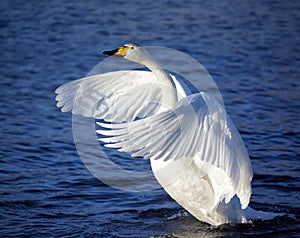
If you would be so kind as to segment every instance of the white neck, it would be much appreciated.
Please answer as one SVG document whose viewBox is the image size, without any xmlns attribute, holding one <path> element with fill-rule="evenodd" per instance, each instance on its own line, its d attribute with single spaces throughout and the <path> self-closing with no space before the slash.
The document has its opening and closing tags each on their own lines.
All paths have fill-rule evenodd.
<svg viewBox="0 0 300 238">
<path fill-rule="evenodd" d="M 161 84 L 162 96 L 162 103 L 164 107 L 169 109 L 174 107 L 178 100 L 177 92 L 176 87 L 174 82 L 168 73 L 164 71 L 162 67 L 150 56 L 146 50 L 141 48 L 138 48 L 134 50 L 134 51 L 124 57 L 127 59 L 144 65 L 151 70 L 154 75 L 160 83 Z"/>
</svg>

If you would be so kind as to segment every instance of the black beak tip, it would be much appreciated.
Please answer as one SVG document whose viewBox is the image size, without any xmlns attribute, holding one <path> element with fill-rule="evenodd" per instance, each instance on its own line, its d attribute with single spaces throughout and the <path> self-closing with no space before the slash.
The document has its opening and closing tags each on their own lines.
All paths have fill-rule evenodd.
<svg viewBox="0 0 300 238">
<path fill-rule="evenodd" d="M 107 51 L 103 51 L 102 53 L 107 56 L 111 56 L 115 54 L 117 52 L 117 48 L 116 50 Z"/>
<path fill-rule="evenodd" d="M 109 51 L 104 51 L 101 53 L 107 56 L 109 56 L 109 54 L 110 56 Z"/>
</svg>

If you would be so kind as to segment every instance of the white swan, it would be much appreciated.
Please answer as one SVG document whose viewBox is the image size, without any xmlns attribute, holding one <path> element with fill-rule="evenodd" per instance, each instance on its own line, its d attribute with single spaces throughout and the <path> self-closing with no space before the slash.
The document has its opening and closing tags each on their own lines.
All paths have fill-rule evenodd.
<svg viewBox="0 0 300 238">
<path fill-rule="evenodd" d="M 168 194 L 195 217 L 200 220 L 216 226 L 226 223 L 244 223 L 252 219 L 272 219 L 276 214 L 255 211 L 248 206 L 251 194 L 252 166 L 243 142 L 237 130 L 228 116 L 220 99 L 212 93 L 202 92 L 192 94 L 186 85 L 164 71 L 160 65 L 153 59 L 145 49 L 133 43 L 129 43 L 115 50 L 103 52 L 107 55 L 119 56 L 146 66 L 151 72 L 125 70 L 97 75 L 71 82 L 60 87 L 56 90 L 57 96 L 57 107 L 62 107 L 62 111 L 71 111 L 75 114 L 102 119 L 109 123 L 98 123 L 103 129 L 96 132 L 104 136 L 101 140 L 106 143 L 107 147 L 115 148 L 135 156 L 150 158 L 152 169 L 155 177 Z M 75 97 L 77 102 L 74 108 Z M 94 100 L 98 103 L 89 103 Z"/>
</svg>

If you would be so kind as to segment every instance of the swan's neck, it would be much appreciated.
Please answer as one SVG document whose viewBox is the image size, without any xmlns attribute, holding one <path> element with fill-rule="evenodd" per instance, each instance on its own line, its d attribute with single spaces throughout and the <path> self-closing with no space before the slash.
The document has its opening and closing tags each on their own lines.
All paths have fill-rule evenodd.
<svg viewBox="0 0 300 238">
<path fill-rule="evenodd" d="M 162 102 L 161 102 L 166 109 L 169 109 L 174 107 L 178 100 L 177 92 L 175 84 L 170 75 L 151 57 L 145 49 L 136 49 L 133 53 L 128 56 L 125 57 L 130 60 L 144 65 L 148 68 L 150 69 L 161 85 L 162 95 Z"/>
<path fill-rule="evenodd" d="M 173 108 L 177 102 L 178 101 L 178 97 L 176 88 L 175 84 L 170 75 L 159 66 L 152 66 L 154 65 L 149 66 L 145 65 L 146 66 L 152 71 L 154 75 L 160 83 L 161 84 L 162 96 L 162 103 L 168 108 Z"/>
</svg>

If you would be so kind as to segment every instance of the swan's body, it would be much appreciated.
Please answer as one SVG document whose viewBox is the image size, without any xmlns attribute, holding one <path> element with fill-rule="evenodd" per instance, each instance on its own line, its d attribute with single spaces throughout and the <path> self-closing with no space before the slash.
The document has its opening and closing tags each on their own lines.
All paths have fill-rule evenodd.
<svg viewBox="0 0 300 238">
<path fill-rule="evenodd" d="M 62 107 L 62 111 L 72 110 L 73 113 L 105 120 L 116 124 L 98 123 L 102 127 L 111 129 L 99 130 L 98 133 L 107 136 L 101 139 L 108 147 L 117 148 L 134 156 L 139 156 L 150 159 L 153 173 L 158 181 L 169 195 L 194 216 L 198 219 L 213 225 L 218 225 L 226 223 L 243 223 L 251 219 L 261 218 L 266 219 L 273 218 L 273 214 L 258 212 L 248 207 L 251 194 L 252 166 L 243 142 L 237 130 L 226 113 L 224 107 L 220 101 L 211 94 L 204 92 L 192 94 L 186 85 L 164 71 L 143 48 L 130 45 L 126 45 L 112 52 L 105 52 L 111 54 L 119 55 L 129 60 L 140 63 L 149 68 L 152 72 L 138 71 L 120 71 L 97 75 L 75 81 L 57 88 L 58 106 Z M 88 103 L 95 100 L 99 103 L 93 104 Z"/>
</svg>

